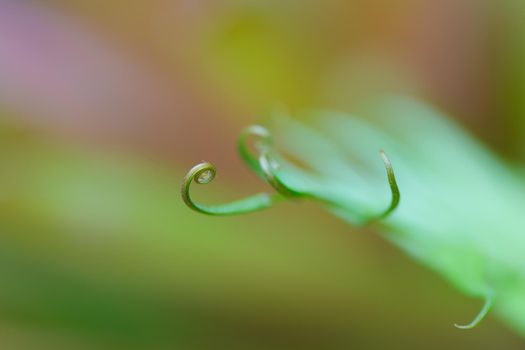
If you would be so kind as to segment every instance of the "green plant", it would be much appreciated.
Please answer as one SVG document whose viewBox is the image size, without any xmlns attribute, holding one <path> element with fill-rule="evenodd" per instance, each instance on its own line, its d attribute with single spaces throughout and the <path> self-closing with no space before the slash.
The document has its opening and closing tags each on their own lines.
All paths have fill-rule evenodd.
<svg viewBox="0 0 525 350">
<path fill-rule="evenodd" d="M 272 145 L 270 132 L 262 126 L 256 125 L 246 128 L 241 134 L 238 145 L 239 152 L 249 167 L 274 188 L 277 193 L 273 195 L 265 193 L 260 193 L 238 201 L 218 206 L 206 206 L 195 203 L 191 198 L 190 189 L 192 183 L 208 184 L 216 177 L 216 167 L 210 162 L 201 162 L 190 169 L 183 181 L 181 187 L 181 195 L 187 206 L 200 213 L 211 215 L 229 215 L 242 214 L 269 208 L 276 202 L 283 198 L 290 197 L 294 198 L 309 197 L 315 199 L 324 200 L 310 193 L 298 191 L 289 187 L 279 177 L 278 171 L 279 165 Z M 391 204 L 384 212 L 377 216 L 369 219 L 369 221 L 377 220 L 386 217 L 396 209 L 400 200 L 400 194 L 391 163 L 382 149 L 380 155 L 384 163 L 392 195 Z M 254 156 L 248 151 L 246 140 L 248 136 L 257 136 L 261 138 L 260 142 L 255 144 L 259 152 L 259 156 Z M 332 206 L 337 206 L 337 202 L 330 202 Z"/>
<path fill-rule="evenodd" d="M 520 170 L 502 161 L 460 127 L 432 108 L 407 98 L 392 97 L 361 110 L 365 120 L 343 113 L 321 111 L 307 113 L 300 122 L 281 115 L 272 118 L 275 146 L 265 128 L 253 127 L 242 133 L 239 142 L 240 154 L 250 168 L 277 190 L 277 195 L 260 194 L 243 201 L 216 208 L 197 206 L 189 198 L 189 185 L 193 179 L 210 181 L 215 174 L 215 168 L 207 162 L 193 168 L 184 180 L 182 190 L 183 198 L 190 207 L 209 214 L 232 214 L 267 208 L 280 198 L 299 197 L 318 200 L 336 215 L 355 225 L 364 225 L 380 217 L 377 228 L 384 236 L 420 262 L 440 273 L 466 295 L 485 299 L 485 304 L 470 324 L 455 326 L 465 329 L 474 327 L 482 320 L 497 299 L 494 310 L 511 325 L 525 334 L 525 239 L 522 233 L 521 210 L 525 204 L 525 182 Z M 382 152 L 383 164 L 387 171 L 391 196 L 389 209 L 384 209 L 388 194 L 380 169 L 381 165 L 373 154 L 379 149 L 387 149 L 396 168 L 396 175 L 403 193 L 403 201 L 399 203 L 399 192 L 390 161 Z M 247 150 L 246 139 L 252 133 L 261 139 L 256 145 L 259 156 L 254 156 Z"/>
</svg>

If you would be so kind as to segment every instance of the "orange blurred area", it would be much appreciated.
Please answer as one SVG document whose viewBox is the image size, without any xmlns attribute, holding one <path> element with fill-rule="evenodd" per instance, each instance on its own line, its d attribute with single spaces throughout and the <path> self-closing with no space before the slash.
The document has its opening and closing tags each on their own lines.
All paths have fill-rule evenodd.
<svg viewBox="0 0 525 350">
<path fill-rule="evenodd" d="M 466 0 L 423 1 L 305 0 L 280 1 L 200 0 L 60 1 L 0 0 L 0 155 L 2 162 L 0 196 L 0 348 L 5 349 L 432 349 L 523 349 L 525 341 L 491 316 L 472 332 L 457 331 L 452 323 L 470 319 L 479 309 L 478 301 L 464 298 L 438 277 L 377 237 L 373 229 L 357 230 L 329 215 L 313 202 L 285 203 L 274 209 L 247 216 L 216 218 L 198 215 L 183 206 L 178 189 L 186 170 L 205 158 L 218 166 L 218 177 L 212 186 L 196 189 L 195 197 L 215 204 L 267 189 L 242 163 L 235 151 L 236 136 L 243 127 L 265 120 L 269 112 L 279 107 L 294 112 L 320 107 L 355 113 L 357 105 L 386 94 L 409 94 L 441 107 L 503 156 L 516 162 L 525 160 L 525 26 L 525 4 L 509 0 L 497 2 Z"/>
</svg>

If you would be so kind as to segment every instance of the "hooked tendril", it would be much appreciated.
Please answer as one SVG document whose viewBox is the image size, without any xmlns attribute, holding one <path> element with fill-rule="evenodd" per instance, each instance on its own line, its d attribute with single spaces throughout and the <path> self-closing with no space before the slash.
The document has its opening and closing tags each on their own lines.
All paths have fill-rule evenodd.
<svg viewBox="0 0 525 350">
<path fill-rule="evenodd" d="M 299 194 L 290 189 L 279 180 L 276 175 L 279 165 L 271 154 L 273 146 L 273 140 L 270 132 L 265 127 L 258 125 L 253 125 L 244 129 L 240 134 L 238 141 L 238 150 L 242 158 L 248 166 L 253 171 L 273 187 L 276 191 L 284 196 L 297 196 Z M 249 149 L 248 140 L 250 137 L 259 139 L 254 142 L 255 149 L 260 153 L 255 157 Z"/>
<path fill-rule="evenodd" d="M 495 293 L 491 292 L 487 294 L 483 307 L 473 320 L 468 324 L 464 325 L 454 324 L 455 327 L 461 329 L 465 329 L 465 330 L 474 328 L 475 327 L 484 319 L 490 310 L 493 304 L 494 300 L 494 294 Z"/>
<path fill-rule="evenodd" d="M 297 197 L 302 196 L 302 194 L 293 190 L 288 187 L 280 180 L 276 174 L 276 172 L 279 168 L 279 164 L 275 160 L 270 154 L 269 152 L 262 152 L 259 158 L 259 165 L 265 179 L 277 192 L 286 197 Z"/>
<path fill-rule="evenodd" d="M 395 174 L 390 160 L 387 156 L 383 150 L 380 150 L 380 155 L 384 163 L 389 184 L 391 192 L 391 203 L 388 209 L 376 218 L 372 220 L 378 220 L 383 219 L 387 217 L 396 209 L 399 204 L 400 200 L 400 193 L 395 176 Z"/>
<path fill-rule="evenodd" d="M 270 132 L 266 128 L 259 125 L 253 125 L 242 130 L 239 136 L 237 144 L 238 150 L 241 157 L 250 169 L 256 173 L 259 176 L 264 179 L 266 178 L 265 174 L 260 164 L 260 155 L 254 156 L 248 146 L 248 138 L 259 138 L 254 143 L 255 148 L 259 153 L 261 155 L 270 151 L 272 147 L 273 141 Z"/>
</svg>

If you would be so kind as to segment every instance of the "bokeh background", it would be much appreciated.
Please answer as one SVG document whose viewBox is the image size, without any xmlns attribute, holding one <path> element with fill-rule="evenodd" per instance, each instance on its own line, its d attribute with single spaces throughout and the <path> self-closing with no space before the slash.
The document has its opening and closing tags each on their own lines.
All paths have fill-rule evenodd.
<svg viewBox="0 0 525 350">
<path fill-rule="evenodd" d="M 220 172 L 214 184 L 195 192 L 202 201 L 220 203 L 268 188 L 244 167 L 235 152 L 235 137 L 241 128 L 261 120 L 274 106 L 287 106 L 291 111 L 319 107 L 352 112 L 354 105 L 388 93 L 409 94 L 440 107 L 505 158 L 517 162 L 525 161 L 525 2 L 518 0 L 485 1 L 347 0 L 127 0 L 54 1 L 0 0 L 0 348 L 5 349 L 364 349 L 524 349 L 525 341 L 491 316 L 473 331 L 455 330 L 453 323 L 470 321 L 480 308 L 480 301 L 463 297 L 436 275 L 417 264 L 369 230 L 354 230 L 312 202 L 285 203 L 272 210 L 239 217 L 211 218 L 191 212 L 180 201 L 179 184 L 187 169 L 203 159 L 215 162 Z"/>
</svg>

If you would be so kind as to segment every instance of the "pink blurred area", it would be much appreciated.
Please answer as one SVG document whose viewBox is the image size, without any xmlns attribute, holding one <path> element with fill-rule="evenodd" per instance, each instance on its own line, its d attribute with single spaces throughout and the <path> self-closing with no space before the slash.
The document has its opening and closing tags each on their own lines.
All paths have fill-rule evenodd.
<svg viewBox="0 0 525 350">
<path fill-rule="evenodd" d="M 0 99 L 3 110 L 41 129 L 70 138 L 79 138 L 87 142 L 118 146 L 128 145 L 173 157 L 175 150 L 183 148 L 197 136 L 203 139 L 213 140 L 217 138 L 217 131 L 228 133 L 220 121 L 221 111 L 213 106 L 217 101 L 203 101 L 203 97 L 188 79 L 183 68 L 177 67 L 166 72 L 138 55 L 96 25 L 76 15 L 39 2 L 1 1 L 0 6 Z M 210 128 L 198 128 L 204 115 Z"/>
<path fill-rule="evenodd" d="M 1 1 L 0 6 L 0 96 L 3 108 L 44 129 L 90 142 L 123 146 L 188 160 L 193 149 L 197 155 L 209 144 L 213 145 L 211 155 L 222 158 L 220 152 L 213 153 L 213 149 L 233 138 L 237 128 L 260 119 L 260 115 L 277 103 L 299 108 L 308 108 L 321 106 L 351 108 L 352 101 L 372 97 L 378 93 L 407 92 L 421 95 L 463 118 L 474 128 L 489 139 L 496 137 L 483 131 L 495 108 L 494 103 L 489 97 L 491 73 L 487 56 L 489 8 L 488 4 L 471 1 L 400 1 L 371 3 L 360 1 L 351 2 L 331 0 L 322 4 L 313 2 L 208 1 L 57 2 Z M 201 141 L 190 148 L 193 139 Z"/>
</svg>

